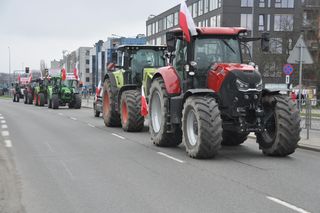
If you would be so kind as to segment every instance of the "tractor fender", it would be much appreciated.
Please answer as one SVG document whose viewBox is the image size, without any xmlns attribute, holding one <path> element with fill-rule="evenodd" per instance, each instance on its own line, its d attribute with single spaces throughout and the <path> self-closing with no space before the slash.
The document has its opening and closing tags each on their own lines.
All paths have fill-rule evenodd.
<svg viewBox="0 0 320 213">
<path fill-rule="evenodd" d="M 128 90 L 136 90 L 138 89 L 138 85 L 134 84 L 130 84 L 128 85 L 124 85 L 126 86 L 121 87 L 117 95 L 118 104 L 119 108 L 121 104 L 120 101 L 121 103 L 121 97 L 122 93 Z"/>
<path fill-rule="evenodd" d="M 163 80 L 165 84 L 167 93 L 171 96 L 178 95 L 181 93 L 181 89 L 179 76 L 178 76 L 177 72 L 174 67 L 170 66 L 166 66 L 168 67 L 165 67 L 158 69 L 157 73 L 153 76 L 152 81 L 157 78 L 161 77 Z"/>
<path fill-rule="evenodd" d="M 280 91 L 279 90 L 275 90 L 263 89 L 262 92 L 262 97 L 269 95 L 275 95 L 280 93 Z"/>
<path fill-rule="evenodd" d="M 207 95 L 212 96 L 216 98 L 217 96 L 216 92 L 215 91 L 211 89 L 207 89 L 203 88 L 204 89 L 190 89 L 184 94 L 183 99 L 183 103 L 184 103 L 186 99 L 190 96 L 195 95 Z"/>
</svg>

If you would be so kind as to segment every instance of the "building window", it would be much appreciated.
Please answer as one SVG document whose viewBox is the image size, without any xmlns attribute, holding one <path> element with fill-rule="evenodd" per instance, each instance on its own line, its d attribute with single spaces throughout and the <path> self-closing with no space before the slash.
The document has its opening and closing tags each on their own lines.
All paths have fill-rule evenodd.
<svg viewBox="0 0 320 213">
<path fill-rule="evenodd" d="M 193 17 L 194 18 L 198 16 L 198 11 L 197 2 L 193 4 L 192 18 Z"/>
<path fill-rule="evenodd" d="M 241 0 L 241 7 L 252 7 L 253 5 L 253 0 Z"/>
<path fill-rule="evenodd" d="M 270 52 L 273 54 L 282 54 L 282 39 L 280 38 L 271 38 L 270 41 Z"/>
<path fill-rule="evenodd" d="M 268 2 L 268 8 L 272 7 L 271 6 L 271 0 L 267 0 Z"/>
<path fill-rule="evenodd" d="M 264 23 L 264 15 L 259 15 L 259 29 L 258 27 L 259 31 L 264 31 L 265 30 Z"/>
<path fill-rule="evenodd" d="M 159 28 L 158 25 L 158 21 L 156 21 L 155 24 L 155 33 L 158 33 Z"/>
<path fill-rule="evenodd" d="M 213 27 L 220 27 L 221 25 L 221 15 L 216 15 L 218 16 L 214 16 L 210 18 L 210 26 Z"/>
<path fill-rule="evenodd" d="M 87 83 L 90 82 L 90 77 L 86 77 L 86 81 Z"/>
<path fill-rule="evenodd" d="M 178 24 L 179 20 L 178 12 L 177 11 L 174 15 L 174 26 L 178 25 L 179 23 Z"/>
<path fill-rule="evenodd" d="M 249 30 L 252 30 L 252 14 L 241 14 L 241 21 L 240 26 L 245 28 Z"/>
<path fill-rule="evenodd" d="M 259 7 L 265 7 L 265 0 L 259 0 Z"/>
<path fill-rule="evenodd" d="M 275 0 L 275 8 L 294 8 L 294 0 Z"/>
<path fill-rule="evenodd" d="M 169 14 L 171 15 L 168 15 L 166 19 L 166 23 L 167 29 L 173 27 L 173 14 Z"/>
<path fill-rule="evenodd" d="M 166 22 L 166 18 L 167 17 L 163 18 L 163 30 L 166 30 L 167 28 Z"/>
<path fill-rule="evenodd" d="M 204 14 L 208 12 L 209 10 L 209 0 L 204 0 Z"/>
<path fill-rule="evenodd" d="M 293 15 L 291 14 L 275 14 L 274 17 L 274 31 L 293 31 Z"/>
<path fill-rule="evenodd" d="M 148 36 L 152 35 L 151 30 L 151 26 L 153 25 L 149 24 L 147 27 L 147 36 Z"/>
<path fill-rule="evenodd" d="M 198 14 L 200 17 L 203 13 L 203 0 L 200 0 L 198 3 Z"/>
<path fill-rule="evenodd" d="M 267 17 L 267 31 L 270 31 L 270 14 L 268 14 Z"/>
<path fill-rule="evenodd" d="M 90 54 L 90 51 L 88 49 L 85 54 L 87 56 L 91 55 Z"/>
<path fill-rule="evenodd" d="M 88 68 L 86 68 L 86 73 L 90 73 L 90 69 Z"/>
<path fill-rule="evenodd" d="M 88 59 L 86 59 L 86 64 L 90 64 L 90 60 Z"/>
<path fill-rule="evenodd" d="M 221 7 L 221 0 L 210 0 L 210 11 L 214 10 L 220 7 Z"/>
<path fill-rule="evenodd" d="M 160 32 L 164 30 L 163 27 L 163 19 L 162 19 L 158 21 L 158 32 Z"/>
<path fill-rule="evenodd" d="M 154 45 L 161 45 L 161 36 L 160 36 L 156 38 L 156 44 Z"/>
</svg>

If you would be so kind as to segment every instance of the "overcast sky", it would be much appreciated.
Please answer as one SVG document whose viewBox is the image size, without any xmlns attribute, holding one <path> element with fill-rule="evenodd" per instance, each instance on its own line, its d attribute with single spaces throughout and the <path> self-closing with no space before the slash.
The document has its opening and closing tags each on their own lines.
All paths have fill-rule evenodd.
<svg viewBox="0 0 320 213">
<path fill-rule="evenodd" d="M 40 65 L 40 60 L 44 59 L 48 66 L 50 66 L 50 60 L 62 58 L 62 50 L 67 50 L 72 51 L 81 46 L 92 46 L 98 40 L 104 40 L 112 34 L 124 36 L 134 36 L 140 33 L 145 34 L 145 25 L 147 18 L 150 14 L 159 14 L 181 2 L 180 0 L 134 0 L 130 1 L 118 0 L 15 0 L 0 0 L 0 72 L 8 73 L 9 69 L 9 46 L 11 51 L 11 71 L 20 69 L 24 66 L 28 66 L 35 69 L 39 69 Z"/>
</svg>

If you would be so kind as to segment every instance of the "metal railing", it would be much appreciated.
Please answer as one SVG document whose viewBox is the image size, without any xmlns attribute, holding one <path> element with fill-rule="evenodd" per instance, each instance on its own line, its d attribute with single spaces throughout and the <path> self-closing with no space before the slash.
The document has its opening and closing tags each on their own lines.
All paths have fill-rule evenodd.
<svg viewBox="0 0 320 213">
<path fill-rule="evenodd" d="M 318 100 L 310 100 L 308 99 L 303 102 L 302 103 L 303 106 L 301 112 L 300 110 L 301 120 L 301 128 L 305 128 L 307 131 L 307 138 L 309 134 L 309 130 L 316 130 L 320 131 L 320 101 Z"/>
</svg>

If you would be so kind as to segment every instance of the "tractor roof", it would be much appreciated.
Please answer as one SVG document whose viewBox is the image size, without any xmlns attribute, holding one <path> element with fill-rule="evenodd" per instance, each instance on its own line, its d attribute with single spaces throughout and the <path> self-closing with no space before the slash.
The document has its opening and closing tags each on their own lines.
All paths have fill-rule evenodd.
<svg viewBox="0 0 320 213">
<path fill-rule="evenodd" d="M 247 30 L 246 28 L 236 27 L 198 27 L 196 28 L 199 35 L 238 35 L 239 33 L 243 33 L 247 32 Z M 182 33 L 182 32 L 181 28 L 177 28 L 167 32 L 170 33 L 174 33 L 174 34 L 178 33 Z"/>
<path fill-rule="evenodd" d="M 165 50 L 166 48 L 166 46 L 162 45 L 120 45 L 117 49 L 118 51 L 133 50 L 145 49 L 160 50 Z"/>
</svg>

